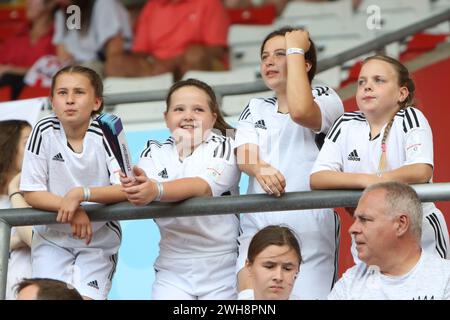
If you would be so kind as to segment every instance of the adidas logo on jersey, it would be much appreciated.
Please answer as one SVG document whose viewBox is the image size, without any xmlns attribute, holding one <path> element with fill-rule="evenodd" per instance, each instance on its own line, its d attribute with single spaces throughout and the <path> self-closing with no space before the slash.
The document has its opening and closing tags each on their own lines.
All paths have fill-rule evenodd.
<svg viewBox="0 0 450 320">
<path fill-rule="evenodd" d="M 94 281 L 89 281 L 91 282 L 87 283 L 87 285 L 96 289 L 100 289 L 99 288 L 97 280 L 92 280 Z"/>
<path fill-rule="evenodd" d="M 167 179 L 168 178 L 168 174 L 166 168 L 165 168 L 160 172 L 158 173 L 158 177 L 159 176 L 164 179 Z"/>
<path fill-rule="evenodd" d="M 255 128 L 258 128 L 266 130 L 268 128 L 265 125 L 265 124 L 264 120 L 257 120 L 259 121 L 255 122 Z"/>
<path fill-rule="evenodd" d="M 360 158 L 358 154 L 356 149 L 352 151 L 348 156 L 348 160 L 351 161 L 360 161 Z"/>
<path fill-rule="evenodd" d="M 63 162 L 65 161 L 62 156 L 61 153 L 59 153 L 55 155 L 52 159 L 53 160 Z"/>
</svg>

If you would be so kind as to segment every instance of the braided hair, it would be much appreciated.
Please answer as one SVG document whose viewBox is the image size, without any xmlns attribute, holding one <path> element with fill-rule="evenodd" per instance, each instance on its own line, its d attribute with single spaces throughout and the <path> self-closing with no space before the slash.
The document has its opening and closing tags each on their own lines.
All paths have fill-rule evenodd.
<svg viewBox="0 0 450 320">
<path fill-rule="evenodd" d="M 409 70 L 399 61 L 391 57 L 384 55 L 379 54 L 367 58 L 363 61 L 363 65 L 372 60 L 376 60 L 383 61 L 390 64 L 394 69 L 397 74 L 399 87 L 406 87 L 408 91 L 407 97 L 402 101 L 398 101 L 399 110 L 404 109 L 407 107 L 415 106 L 415 101 L 414 97 L 415 89 L 415 85 L 413 81 L 410 76 Z M 382 173 L 386 167 L 386 141 L 392 127 L 395 117 L 395 113 L 388 123 L 384 131 L 381 143 L 382 154 L 381 154 L 378 171 L 378 176 Z"/>
</svg>

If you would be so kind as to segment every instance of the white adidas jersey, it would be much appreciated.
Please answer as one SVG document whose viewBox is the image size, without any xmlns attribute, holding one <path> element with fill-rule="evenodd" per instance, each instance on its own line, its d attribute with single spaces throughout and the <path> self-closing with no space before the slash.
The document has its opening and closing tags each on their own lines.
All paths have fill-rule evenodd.
<svg viewBox="0 0 450 320">
<path fill-rule="evenodd" d="M 53 114 L 40 120 L 35 126 L 28 140 L 24 156 L 20 187 L 21 191 L 48 191 L 59 196 L 63 196 L 74 187 L 90 187 L 107 186 L 113 184 L 120 184 L 119 175 L 120 168 L 115 158 L 103 137 L 103 134 L 96 120 L 91 122 L 84 138 L 82 153 L 75 153 L 68 144 L 64 129 L 57 117 Z M 70 224 L 51 224 L 49 228 L 62 232 L 71 233 Z M 92 222 L 94 232 L 107 222 Z"/>
<path fill-rule="evenodd" d="M 369 174 L 377 172 L 381 155 L 381 142 L 386 125 L 382 129 L 378 136 L 370 138 L 370 126 L 362 112 L 347 112 L 339 118 L 328 133 L 323 146 L 312 169 L 312 173 L 327 170 L 352 173 L 365 173 Z M 423 163 L 433 165 L 433 141 L 431 128 L 422 112 L 416 108 L 408 107 L 397 112 L 391 129 L 386 140 L 386 166 L 385 171 L 390 171 L 408 165 Z M 424 219 L 422 246 L 428 251 L 427 247 L 438 252 L 441 257 L 447 257 L 448 235 L 448 230 L 441 212 L 437 209 L 433 203 L 423 203 Z M 435 239 L 435 244 L 426 244 L 426 237 Z"/>
<path fill-rule="evenodd" d="M 315 132 L 294 122 L 288 114 L 278 113 L 278 104 L 276 98 L 261 99 L 252 99 L 240 116 L 237 128 L 236 139 L 236 145 L 253 144 L 258 145 L 261 159 L 278 169 L 284 176 L 286 180 L 286 192 L 306 191 L 310 190 L 309 177 L 310 171 L 319 152 L 319 148 L 324 137 L 334 121 L 343 113 L 343 104 L 336 92 L 328 87 L 315 87 L 312 91 L 315 101 L 321 109 L 322 119 L 322 124 L 319 132 Z M 250 213 L 242 215 L 241 220 L 242 231 L 239 240 L 239 255 L 237 263 L 237 271 L 244 267 L 250 240 L 257 231 L 270 224 L 281 225 L 285 224 L 295 231 L 299 238 L 303 259 L 299 274 L 292 293 L 302 299 L 325 299 L 337 277 L 337 258 L 339 235 L 339 219 L 334 214 L 332 209 L 317 209 L 276 212 Z M 249 178 L 248 194 L 265 193 L 254 176 Z"/>
<path fill-rule="evenodd" d="M 240 115 L 236 135 L 236 147 L 246 144 L 254 144 L 259 146 L 260 158 L 279 170 L 284 176 L 286 180 L 286 192 L 295 191 L 310 191 L 309 174 L 313 164 L 319 152 L 319 147 L 322 143 L 325 135 L 333 123 L 344 111 L 342 101 L 333 89 L 326 87 L 314 87 L 312 91 L 314 99 L 320 108 L 322 115 L 322 125 L 320 131 L 316 133 L 309 129 L 299 125 L 292 120 L 289 114 L 285 114 L 278 112 L 277 98 L 252 99 Z M 250 176 L 247 194 L 265 193 L 255 178 Z"/>
<path fill-rule="evenodd" d="M 355 173 L 373 173 L 377 172 L 381 155 L 381 142 L 386 125 L 376 137 L 370 138 L 370 126 L 362 112 L 348 112 L 338 119 L 328 134 L 323 147 L 312 170 L 313 173 L 324 170 L 328 170 Z M 431 128 L 420 110 L 409 107 L 396 113 L 393 124 L 386 141 L 387 150 L 386 154 L 387 158 L 385 171 L 390 171 L 405 165 L 423 163 L 433 165 L 433 144 Z"/>
<path fill-rule="evenodd" d="M 213 196 L 230 195 L 239 195 L 238 186 L 240 175 L 233 150 L 234 142 L 231 138 L 211 133 L 207 139 L 195 149 L 193 153 L 181 162 L 173 138 L 167 139 L 163 144 L 153 140 L 149 140 L 146 147 L 142 153 L 139 165 L 146 173 L 148 177 L 162 182 L 191 177 L 198 177 L 204 180 L 209 184 Z M 208 257 L 214 255 L 236 252 L 239 223 L 239 216 L 232 214 L 226 215 L 217 215 L 169 218 L 161 218 L 155 219 L 161 233 L 160 248 L 160 257 L 184 259 L 198 257 Z"/>
<path fill-rule="evenodd" d="M 376 266 L 368 266 L 364 263 L 360 263 L 347 270 L 342 277 L 337 283 L 328 297 L 329 300 L 450 300 L 450 261 L 437 257 L 426 252 L 422 251 L 421 257 L 415 266 L 407 274 L 399 276 L 391 276 L 383 275 Z"/>
</svg>

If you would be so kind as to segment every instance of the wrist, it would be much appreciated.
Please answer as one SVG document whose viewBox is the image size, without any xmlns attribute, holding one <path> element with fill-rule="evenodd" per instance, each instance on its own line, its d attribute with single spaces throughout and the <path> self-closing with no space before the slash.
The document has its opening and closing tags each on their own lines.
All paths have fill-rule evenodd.
<svg viewBox="0 0 450 320">
<path fill-rule="evenodd" d="M 90 188 L 85 186 L 86 187 L 81 187 L 81 197 L 80 202 L 89 202 L 91 197 L 91 192 Z"/>
<path fill-rule="evenodd" d="M 163 183 L 158 181 L 155 181 L 156 191 L 156 196 L 154 200 L 155 201 L 161 201 L 164 193 Z"/>
<path fill-rule="evenodd" d="M 17 190 L 16 191 L 9 193 L 9 199 L 11 200 L 14 196 L 19 195 L 23 196 L 22 195 L 21 191 Z"/>
<path fill-rule="evenodd" d="M 290 55 L 295 54 L 305 55 L 305 50 L 301 48 L 295 47 L 288 47 L 290 48 L 286 49 L 286 55 Z"/>
</svg>

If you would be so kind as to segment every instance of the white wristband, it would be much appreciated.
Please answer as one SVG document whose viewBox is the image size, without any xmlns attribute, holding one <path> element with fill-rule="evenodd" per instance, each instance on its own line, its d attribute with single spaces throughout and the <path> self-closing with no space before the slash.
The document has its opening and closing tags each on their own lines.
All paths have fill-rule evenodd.
<svg viewBox="0 0 450 320">
<path fill-rule="evenodd" d="M 161 201 L 164 191 L 163 186 L 161 182 L 155 181 L 157 187 L 158 193 L 155 199 L 155 201 Z"/>
<path fill-rule="evenodd" d="M 295 54 L 300 54 L 304 55 L 305 53 L 304 49 L 300 48 L 288 48 L 286 51 L 286 55 Z"/>
<path fill-rule="evenodd" d="M 85 202 L 89 202 L 91 195 L 91 193 L 89 187 L 83 187 L 83 201 Z"/>
</svg>

